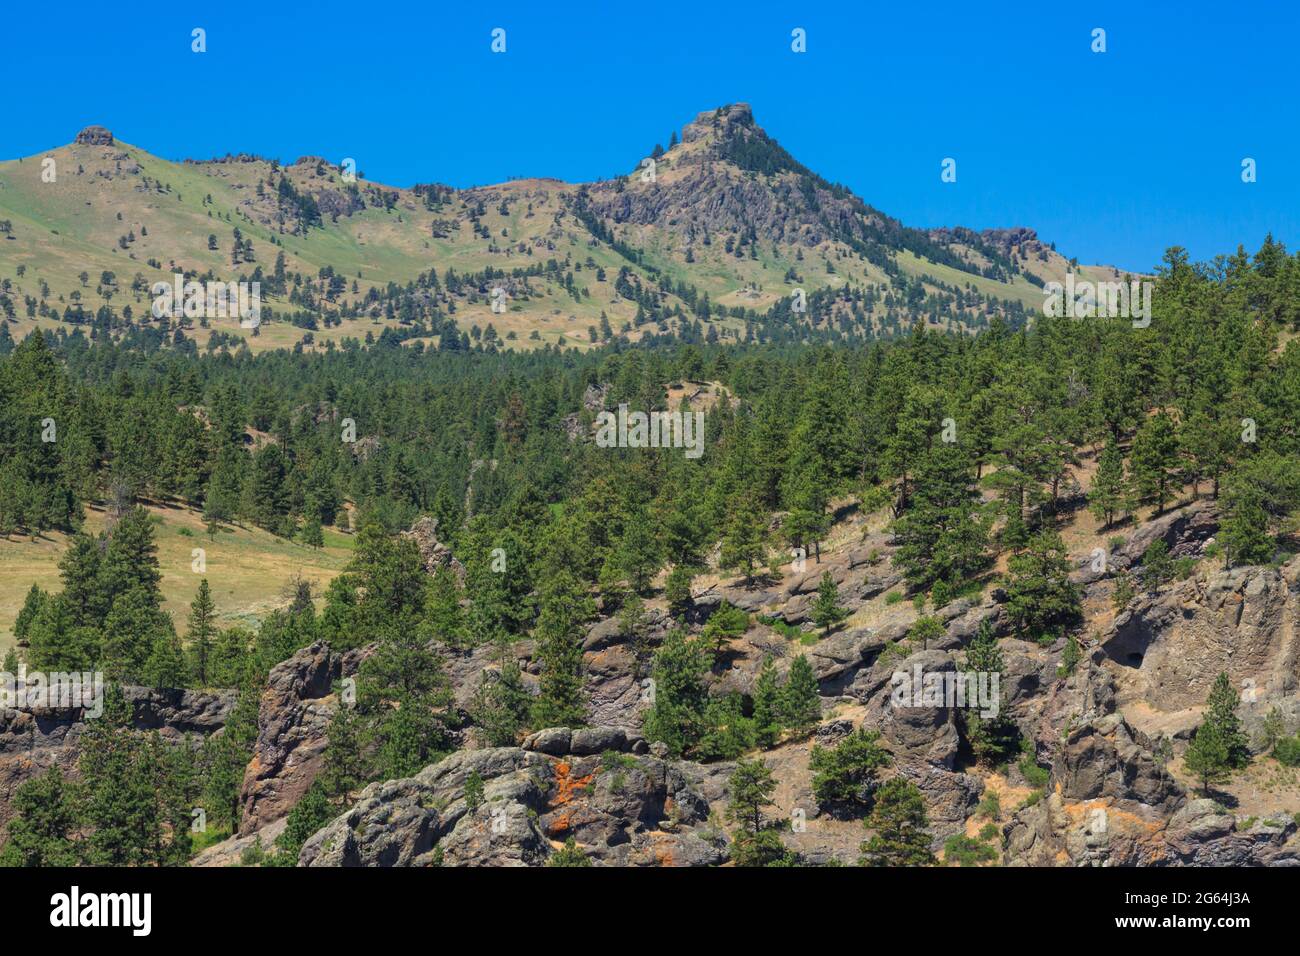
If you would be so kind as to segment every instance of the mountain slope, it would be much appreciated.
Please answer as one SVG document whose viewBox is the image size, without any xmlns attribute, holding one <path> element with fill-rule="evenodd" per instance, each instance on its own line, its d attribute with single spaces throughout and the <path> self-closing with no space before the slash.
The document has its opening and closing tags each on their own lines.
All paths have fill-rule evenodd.
<svg viewBox="0 0 1300 956">
<path fill-rule="evenodd" d="M 616 179 L 583 185 L 533 178 L 462 191 L 439 185 L 385 187 L 309 155 L 288 165 L 242 153 L 208 161 L 169 162 L 91 126 L 67 146 L 0 165 L 0 225 L 4 228 L 0 307 L 17 326 L 95 323 L 104 332 L 146 323 L 174 337 L 175 327 L 149 319 L 150 285 L 182 271 L 187 278 L 260 281 L 269 308 L 255 336 L 232 321 L 213 320 L 223 342 L 246 336 L 255 349 L 319 343 L 395 328 L 403 338 L 466 348 L 479 340 L 511 347 L 602 342 L 613 336 L 678 335 L 684 338 L 825 334 L 863 336 L 896 333 L 918 320 L 977 329 L 996 313 L 1018 320 L 1041 307 L 1043 282 L 1063 278 L 1071 265 L 1028 230 L 911 230 L 803 166 L 755 124 L 749 106 L 738 104 L 700 114 L 671 148 L 653 157 L 653 177 L 643 164 Z M 203 345 L 211 336 L 205 322 L 179 321 L 183 333 Z M 806 313 L 790 307 L 796 287 L 811 296 Z M 509 306 L 494 314 L 489 297 L 499 286 Z M 1078 270 L 1083 277 L 1115 276 L 1114 269 Z"/>
</svg>

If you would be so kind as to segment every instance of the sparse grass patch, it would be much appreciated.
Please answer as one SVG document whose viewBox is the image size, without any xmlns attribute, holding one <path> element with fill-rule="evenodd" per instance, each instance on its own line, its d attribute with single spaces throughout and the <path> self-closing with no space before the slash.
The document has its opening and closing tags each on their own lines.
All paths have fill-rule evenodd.
<svg viewBox="0 0 1300 956">
<path fill-rule="evenodd" d="M 962 834 L 957 834 L 948 838 L 944 844 L 944 863 L 950 865 L 954 863 L 961 866 L 975 866 L 994 861 L 998 858 L 998 851 L 989 844 Z"/>
</svg>

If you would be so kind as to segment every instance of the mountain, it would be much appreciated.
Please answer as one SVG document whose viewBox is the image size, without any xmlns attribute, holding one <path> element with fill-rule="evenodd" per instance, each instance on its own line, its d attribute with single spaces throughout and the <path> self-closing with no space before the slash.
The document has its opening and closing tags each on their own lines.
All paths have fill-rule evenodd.
<svg viewBox="0 0 1300 956">
<path fill-rule="evenodd" d="M 104 127 L 87 127 L 66 147 L 0 164 L 0 218 L 5 254 L 0 260 L 1 307 L 20 338 L 33 323 L 48 328 L 70 321 L 118 334 L 147 327 L 176 339 L 176 327 L 150 318 L 151 285 L 181 272 L 187 279 L 260 282 L 267 308 L 256 332 L 225 319 L 177 321 L 183 334 L 204 346 L 248 340 L 253 349 L 324 344 L 394 329 L 397 340 L 464 348 L 480 342 L 511 348 L 601 343 L 621 334 L 632 342 L 648 336 L 839 340 L 898 333 L 917 321 L 977 329 L 997 314 L 1018 322 L 1041 308 L 1043 282 L 1062 279 L 1072 264 L 1029 230 L 911 229 L 805 167 L 756 124 L 749 105 L 735 104 L 699 114 L 676 142 L 612 179 L 582 185 L 533 178 L 462 190 L 434 183 L 389 187 L 311 155 L 288 164 L 247 154 L 173 163 L 119 140 Z M 1082 278 L 1114 278 L 1113 268 L 1075 268 Z M 504 288 L 508 306 L 494 313 L 490 296 Z M 806 312 L 791 307 L 796 287 L 807 292 Z"/>
</svg>

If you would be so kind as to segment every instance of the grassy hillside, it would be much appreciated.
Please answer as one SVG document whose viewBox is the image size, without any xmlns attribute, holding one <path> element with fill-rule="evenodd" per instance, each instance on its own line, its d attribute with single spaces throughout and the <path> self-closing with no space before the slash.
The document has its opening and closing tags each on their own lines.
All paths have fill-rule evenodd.
<svg viewBox="0 0 1300 956">
<path fill-rule="evenodd" d="M 967 325 L 1011 302 L 1032 313 L 1042 306 L 1041 281 L 1061 278 L 1071 265 L 1027 230 L 1012 240 L 964 231 L 911 231 L 802 167 L 754 124 L 746 106 L 702 113 L 677 145 L 658 157 L 655 181 L 643 182 L 639 172 L 584 186 L 537 178 L 460 191 L 434 186 L 403 189 L 345 177 L 340 167 L 311 156 L 289 163 L 243 155 L 202 162 L 165 160 L 127 143 L 83 135 L 78 142 L 0 164 L 1 285 L 14 337 L 78 318 L 86 324 L 107 307 L 114 329 L 150 323 L 151 284 L 176 274 L 225 281 L 261 278 L 265 303 L 278 314 L 253 333 L 231 319 L 180 320 L 181 331 L 203 348 L 216 330 L 256 351 L 300 345 L 307 350 L 405 325 L 405 337 L 436 345 L 443 321 L 474 335 L 492 325 L 505 349 L 564 343 L 585 348 L 604 315 L 610 333 L 633 340 L 701 315 L 723 339 L 745 331 L 738 311 L 761 316 L 798 288 L 894 291 L 898 300 L 869 322 L 872 333 L 924 318 Z M 507 311 L 493 314 L 487 295 L 500 282 L 509 290 Z M 635 300 L 614 281 L 622 268 L 639 292 Z M 973 309 L 950 301 L 956 290 L 982 299 Z M 477 277 L 453 291 L 441 286 L 452 275 Z M 933 299 L 925 304 L 905 287 L 909 279 Z M 1115 275 L 1113 270 L 1077 268 L 1082 277 Z M 531 268 L 524 280 L 486 277 Z M 443 283 L 426 283 L 432 269 Z M 268 281 L 280 268 L 284 282 Z"/>
<path fill-rule="evenodd" d="M 290 603 L 284 585 L 296 576 L 310 582 L 318 598 L 346 563 L 352 547 L 352 537 L 326 528 L 324 549 L 313 549 L 251 527 L 226 527 L 210 538 L 199 513 L 191 509 L 151 505 L 149 509 L 153 517 L 165 601 L 163 609 L 171 614 L 179 632 L 185 633 L 188 610 L 202 578 L 208 578 L 221 627 L 237 624 L 251 626 L 267 612 Z M 32 584 L 57 592 L 60 588 L 58 563 L 67 545 L 67 534 L 48 531 L 39 537 L 0 538 L 0 653 L 13 645 L 12 627 Z M 104 527 L 104 511 L 88 507 L 85 531 L 95 534 Z M 192 572 L 193 549 L 205 549 L 206 574 Z"/>
</svg>

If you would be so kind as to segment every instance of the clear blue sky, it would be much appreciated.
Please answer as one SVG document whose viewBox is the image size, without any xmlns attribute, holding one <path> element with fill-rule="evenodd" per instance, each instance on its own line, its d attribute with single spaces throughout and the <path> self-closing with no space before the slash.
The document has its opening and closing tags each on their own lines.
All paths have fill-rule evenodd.
<svg viewBox="0 0 1300 956">
<path fill-rule="evenodd" d="M 1253 251 L 1269 230 L 1293 249 L 1300 247 L 1300 83 L 1300 3 L 1142 0 L 1123 2 L 905 2 L 708 4 L 699 2 L 542 3 L 325 2 L 75 3 L 11 3 L 5 15 L 7 91 L 0 155 L 9 159 L 65 143 L 84 125 L 101 122 L 124 140 L 171 159 L 247 151 L 288 160 L 304 154 L 355 158 L 367 177 L 396 186 L 431 180 L 464 187 L 529 174 L 583 181 L 624 172 L 698 112 L 737 100 L 752 103 L 757 121 L 804 163 L 910 225 L 1031 226 L 1067 256 L 1149 270 L 1169 244 L 1181 244 L 1200 260 L 1243 244 Z M 1247 155 L 1258 160 L 1258 183 L 1242 184 L 1239 165 Z M 206 28 L 208 53 L 190 53 L 191 28 Z M 957 184 L 939 182 L 943 157 L 958 160 Z M 808 53 L 790 52 L 790 30 L 807 29 Z M 507 54 L 488 50 L 493 27 L 507 30 Z M 1090 53 L 1092 28 L 1106 29 L 1108 53 Z"/>
</svg>

